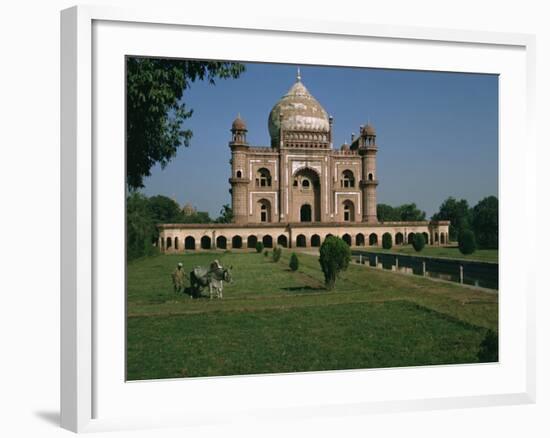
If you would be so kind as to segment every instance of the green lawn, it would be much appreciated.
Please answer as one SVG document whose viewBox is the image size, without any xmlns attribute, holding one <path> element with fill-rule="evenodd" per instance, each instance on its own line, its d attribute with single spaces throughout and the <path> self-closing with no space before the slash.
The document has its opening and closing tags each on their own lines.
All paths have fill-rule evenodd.
<svg viewBox="0 0 550 438">
<path fill-rule="evenodd" d="M 442 247 L 430 246 L 425 246 L 421 252 L 416 252 L 411 245 L 398 246 L 394 245 L 389 251 L 382 248 L 376 248 L 372 250 L 376 252 L 395 253 L 407 254 L 432 257 L 438 257 L 473 260 L 498 263 L 498 250 L 486 249 L 478 249 L 473 254 L 465 255 L 460 252 L 457 246 Z M 366 248 L 366 250 L 370 250 L 370 248 Z"/>
<path fill-rule="evenodd" d="M 128 264 L 127 376 L 129 380 L 159 378 L 267 373 L 476 362 L 479 346 L 488 329 L 496 330 L 498 325 L 498 296 L 451 283 L 439 282 L 416 276 L 402 275 L 352 264 L 330 292 L 325 290 L 317 257 L 299 253 L 300 269 L 293 273 L 288 270 L 288 250 L 279 263 L 273 263 L 270 258 L 252 252 L 198 253 L 179 255 L 164 255 L 137 260 Z M 193 299 L 174 295 L 171 288 L 170 274 L 179 260 L 187 270 L 196 265 L 206 265 L 215 258 L 219 259 L 224 266 L 233 265 L 234 282 L 225 287 L 223 300 Z"/>
</svg>

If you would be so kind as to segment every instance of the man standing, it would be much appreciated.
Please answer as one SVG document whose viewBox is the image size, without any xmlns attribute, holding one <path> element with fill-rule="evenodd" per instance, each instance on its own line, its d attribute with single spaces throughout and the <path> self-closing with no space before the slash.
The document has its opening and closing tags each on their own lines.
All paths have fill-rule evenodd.
<svg viewBox="0 0 550 438">
<path fill-rule="evenodd" d="M 174 293 L 179 293 L 183 291 L 184 289 L 184 278 L 185 272 L 184 274 L 183 263 L 179 262 L 176 269 L 175 270 L 171 275 L 174 289 Z"/>
</svg>

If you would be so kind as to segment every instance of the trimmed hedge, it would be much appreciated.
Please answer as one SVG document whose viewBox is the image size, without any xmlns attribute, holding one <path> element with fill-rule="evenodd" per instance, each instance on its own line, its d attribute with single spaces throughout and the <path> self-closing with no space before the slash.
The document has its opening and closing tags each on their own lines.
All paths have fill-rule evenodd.
<svg viewBox="0 0 550 438">
<path fill-rule="evenodd" d="M 332 289 L 340 272 L 346 270 L 351 259 L 351 252 L 350 248 L 344 240 L 335 236 L 329 236 L 324 241 L 320 248 L 320 256 L 319 260 L 325 279 L 325 284 L 327 289 Z"/>
<path fill-rule="evenodd" d="M 426 243 L 424 235 L 421 233 L 415 233 L 414 235 L 412 244 L 415 251 L 420 252 L 424 247 Z"/>
<path fill-rule="evenodd" d="M 471 254 L 475 252 L 476 248 L 476 244 L 475 237 L 473 232 L 469 230 L 464 230 L 459 234 L 458 241 L 458 246 L 461 253 L 465 255 Z"/>
<path fill-rule="evenodd" d="M 272 254 L 272 258 L 273 262 L 278 262 L 280 259 L 282 254 L 282 250 L 281 247 L 276 246 L 273 250 Z"/>
<path fill-rule="evenodd" d="M 289 268 L 293 271 L 294 271 L 298 270 L 299 266 L 299 262 L 296 253 L 292 253 L 290 259 L 289 264 Z"/>
<path fill-rule="evenodd" d="M 260 242 L 257 242 L 255 248 L 257 252 L 258 253 L 262 253 L 263 249 L 264 251 L 264 246 L 262 242 L 258 241 Z"/>
</svg>

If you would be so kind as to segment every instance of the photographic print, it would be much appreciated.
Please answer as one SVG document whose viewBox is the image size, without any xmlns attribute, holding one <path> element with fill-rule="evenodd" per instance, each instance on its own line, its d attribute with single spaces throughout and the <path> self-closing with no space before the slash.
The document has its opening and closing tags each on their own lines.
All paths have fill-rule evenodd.
<svg viewBox="0 0 550 438">
<path fill-rule="evenodd" d="M 131 380 L 224 376 L 498 362 L 498 75 L 466 73 L 203 60 L 126 57 L 126 379 Z"/>
</svg>

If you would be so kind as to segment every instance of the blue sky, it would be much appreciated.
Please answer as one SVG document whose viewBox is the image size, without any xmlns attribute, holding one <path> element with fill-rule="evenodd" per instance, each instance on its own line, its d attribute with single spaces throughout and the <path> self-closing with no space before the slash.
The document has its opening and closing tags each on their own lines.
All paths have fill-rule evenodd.
<svg viewBox="0 0 550 438">
<path fill-rule="evenodd" d="M 302 82 L 334 119 L 334 146 L 338 147 L 369 120 L 377 129 L 378 157 L 378 202 L 393 205 L 414 202 L 431 217 L 447 197 L 465 198 L 472 207 L 485 196 L 498 195 L 498 77 L 494 75 L 315 66 L 301 65 Z M 214 87 L 204 82 L 196 83 L 182 96 L 188 107 L 195 110 L 184 126 L 193 130 L 190 148 L 181 147 L 172 162 L 163 170 L 157 165 L 145 182 L 142 192 L 149 196 L 162 194 L 173 198 L 181 204 L 189 202 L 201 211 L 208 211 L 213 218 L 217 217 L 222 205 L 229 203 L 230 150 L 228 146 L 231 123 L 239 112 L 248 125 L 248 140 L 251 145 L 270 145 L 267 122 L 271 108 L 296 80 L 296 65 L 247 63 L 246 70 L 238 80 L 219 80 Z"/>
</svg>

